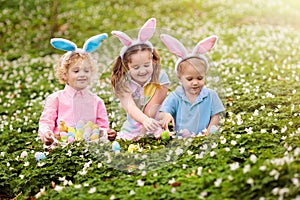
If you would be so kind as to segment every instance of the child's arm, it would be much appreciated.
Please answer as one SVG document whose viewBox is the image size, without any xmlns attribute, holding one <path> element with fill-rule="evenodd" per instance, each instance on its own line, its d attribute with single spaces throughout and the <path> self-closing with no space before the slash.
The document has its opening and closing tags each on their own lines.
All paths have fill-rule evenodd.
<svg viewBox="0 0 300 200">
<path fill-rule="evenodd" d="M 161 88 L 157 88 L 153 96 L 144 109 L 144 113 L 148 116 L 152 118 L 155 118 L 156 114 L 165 98 L 166 98 L 168 91 L 168 84 L 161 86 Z"/>
<path fill-rule="evenodd" d="M 162 127 L 166 130 L 168 130 L 168 124 L 171 123 L 174 128 L 175 126 L 175 124 L 174 119 L 170 113 L 162 112 L 161 111 L 158 115 L 158 119 L 160 120 L 161 124 Z"/>
<path fill-rule="evenodd" d="M 53 141 L 52 137 L 54 137 L 54 133 L 53 132 L 55 128 L 55 122 L 57 118 L 58 115 L 57 110 L 58 105 L 57 96 L 53 94 L 54 95 L 50 95 L 45 101 L 45 104 L 43 110 L 43 111 L 39 120 L 39 129 L 38 131 L 42 141 L 44 143 L 47 145 L 51 144 Z"/>
<path fill-rule="evenodd" d="M 213 115 L 210 120 L 210 122 L 207 128 L 207 131 L 203 134 L 205 135 L 209 135 L 210 131 L 210 130 L 213 125 L 218 126 L 220 119 L 220 113 L 216 113 L 218 114 Z"/>
<path fill-rule="evenodd" d="M 130 93 L 124 93 L 121 95 L 119 95 L 119 98 L 122 106 L 129 115 L 136 121 L 142 124 L 147 131 L 154 130 L 159 126 L 160 126 L 159 122 L 154 119 L 149 117 L 140 110 L 136 105 Z"/>
</svg>

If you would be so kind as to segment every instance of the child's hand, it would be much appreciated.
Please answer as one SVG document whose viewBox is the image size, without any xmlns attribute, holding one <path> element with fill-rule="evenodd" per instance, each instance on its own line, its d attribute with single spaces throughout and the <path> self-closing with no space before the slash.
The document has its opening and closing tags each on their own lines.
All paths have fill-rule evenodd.
<svg viewBox="0 0 300 200">
<path fill-rule="evenodd" d="M 143 121 L 143 125 L 147 132 L 148 131 L 153 131 L 157 129 L 159 126 L 160 128 L 160 123 L 156 120 L 152 118 L 150 118 L 148 117 L 147 119 Z"/>
<path fill-rule="evenodd" d="M 51 145 L 54 141 L 52 137 L 54 137 L 54 133 L 50 131 L 48 132 L 47 132 L 44 134 L 43 135 L 41 138 L 43 143 L 47 145 Z"/>
<path fill-rule="evenodd" d="M 168 124 L 171 123 L 174 128 L 175 126 L 174 120 L 171 114 L 169 113 L 164 113 L 163 117 L 160 121 L 162 127 L 166 130 L 168 130 Z"/>
<path fill-rule="evenodd" d="M 108 129 L 107 132 L 108 138 L 110 141 L 114 141 L 117 135 L 115 130 L 111 129 Z"/>
</svg>

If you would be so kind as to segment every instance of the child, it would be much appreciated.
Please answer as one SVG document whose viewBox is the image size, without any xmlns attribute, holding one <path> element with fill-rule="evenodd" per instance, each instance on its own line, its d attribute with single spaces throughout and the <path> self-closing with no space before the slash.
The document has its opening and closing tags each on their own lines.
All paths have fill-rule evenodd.
<svg viewBox="0 0 300 200">
<path fill-rule="evenodd" d="M 176 62 L 175 69 L 177 76 L 181 83 L 181 86 L 178 86 L 164 101 L 160 110 L 159 118 L 161 119 L 162 125 L 166 130 L 169 123 L 173 124 L 177 133 L 182 133 L 184 137 L 194 134 L 203 134 L 207 135 L 211 132 L 217 131 L 217 126 L 219 122 L 220 115 L 225 109 L 220 99 L 215 91 L 205 87 L 205 78 L 209 66 L 208 61 L 202 54 L 208 52 L 215 44 L 217 40 L 216 36 L 209 37 L 199 42 L 195 47 L 192 53 L 188 55 L 186 48 L 176 39 L 166 34 L 162 34 L 161 39 L 169 50 L 174 54 L 180 57 Z"/>
<path fill-rule="evenodd" d="M 90 92 L 87 87 L 92 77 L 96 70 L 96 68 L 89 53 L 97 49 L 100 45 L 102 40 L 107 38 L 107 34 L 101 34 L 89 38 L 85 43 L 83 49 L 79 49 L 74 43 L 68 40 L 59 38 L 50 39 L 52 46 L 63 51 L 69 51 L 63 55 L 56 66 L 56 74 L 60 82 L 61 83 L 66 84 L 64 89 L 54 93 L 47 97 L 45 103 L 44 108 L 39 121 L 39 134 L 43 142 L 47 145 L 52 144 L 54 135 L 58 133 L 59 125 L 61 121 L 64 121 L 66 126 L 75 127 L 77 122 L 81 120 L 86 124 L 89 120 L 95 124 L 98 124 L 99 128 L 108 129 L 109 125 L 106 108 L 101 98 Z M 113 130 L 109 131 L 109 139 L 112 140 L 115 138 L 116 134 Z"/>
<path fill-rule="evenodd" d="M 122 106 L 127 113 L 127 119 L 122 126 L 118 137 L 127 140 L 138 140 L 147 132 L 154 132 L 161 124 L 155 119 L 159 108 L 161 104 L 167 95 L 169 83 L 168 75 L 164 72 L 160 71 L 160 58 L 158 53 L 149 40 L 152 37 L 155 30 L 156 22 L 155 18 L 150 18 L 139 31 L 138 40 L 133 40 L 125 33 L 118 31 L 112 31 L 112 34 L 122 42 L 124 46 L 121 50 L 119 55 L 114 64 L 111 78 L 111 82 L 115 93 L 120 100 Z"/>
</svg>

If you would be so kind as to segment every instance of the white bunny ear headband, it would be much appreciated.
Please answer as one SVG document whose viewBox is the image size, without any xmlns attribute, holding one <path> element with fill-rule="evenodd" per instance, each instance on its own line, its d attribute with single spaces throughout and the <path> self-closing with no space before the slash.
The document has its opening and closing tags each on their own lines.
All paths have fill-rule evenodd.
<svg viewBox="0 0 300 200">
<path fill-rule="evenodd" d="M 138 39 L 135 40 L 129 37 L 126 33 L 119 31 L 113 31 L 111 32 L 113 36 L 117 37 L 122 43 L 125 46 L 121 49 L 120 54 L 120 58 L 121 56 L 122 60 L 125 53 L 130 47 L 140 44 L 144 44 L 148 45 L 151 49 L 153 52 L 153 46 L 151 42 L 147 40 L 149 40 L 153 35 L 156 27 L 156 19 L 154 18 L 150 18 L 143 26 L 139 31 L 138 35 Z"/>
<path fill-rule="evenodd" d="M 77 45 L 74 43 L 66 39 L 60 38 L 52 38 L 50 41 L 51 44 L 54 48 L 65 51 L 69 51 L 68 52 L 64 57 L 62 62 L 64 62 L 68 56 L 69 55 L 73 52 L 80 53 L 89 53 L 95 51 L 101 44 L 102 40 L 106 39 L 109 36 L 105 33 L 101 33 L 103 34 L 96 35 L 91 37 L 87 40 L 85 42 L 83 46 L 83 48 L 77 48 Z"/>
<path fill-rule="evenodd" d="M 176 73 L 177 73 L 179 64 L 183 61 L 189 58 L 196 57 L 194 58 L 199 58 L 205 61 L 206 65 L 206 72 L 208 71 L 209 65 L 207 59 L 203 54 L 207 53 L 209 50 L 213 48 L 218 38 L 214 35 L 206 38 L 202 40 L 194 47 L 193 52 L 189 54 L 187 50 L 181 42 L 180 42 L 175 38 L 167 34 L 161 34 L 160 37 L 163 42 L 168 49 L 174 54 L 179 57 L 179 58 L 176 63 L 175 68 Z"/>
</svg>

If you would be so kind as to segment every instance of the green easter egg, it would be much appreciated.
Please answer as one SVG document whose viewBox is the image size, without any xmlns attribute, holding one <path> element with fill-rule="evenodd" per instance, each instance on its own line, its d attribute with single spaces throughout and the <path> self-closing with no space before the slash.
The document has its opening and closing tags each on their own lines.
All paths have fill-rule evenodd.
<svg viewBox="0 0 300 200">
<path fill-rule="evenodd" d="M 161 140 L 166 141 L 170 140 L 170 138 L 169 131 L 166 131 L 162 132 L 161 136 Z"/>
</svg>

